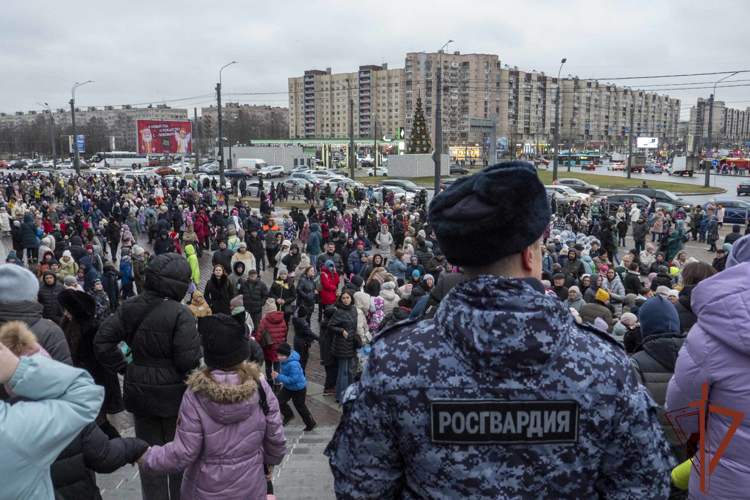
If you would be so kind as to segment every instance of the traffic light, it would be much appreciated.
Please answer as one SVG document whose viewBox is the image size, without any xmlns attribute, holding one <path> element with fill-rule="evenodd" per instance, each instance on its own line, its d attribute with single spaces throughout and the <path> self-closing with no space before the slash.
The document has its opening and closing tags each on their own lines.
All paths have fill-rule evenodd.
<svg viewBox="0 0 750 500">
<path fill-rule="evenodd" d="M 403 140 L 405 137 L 405 129 L 402 127 L 398 127 L 397 132 L 397 140 Z"/>
</svg>

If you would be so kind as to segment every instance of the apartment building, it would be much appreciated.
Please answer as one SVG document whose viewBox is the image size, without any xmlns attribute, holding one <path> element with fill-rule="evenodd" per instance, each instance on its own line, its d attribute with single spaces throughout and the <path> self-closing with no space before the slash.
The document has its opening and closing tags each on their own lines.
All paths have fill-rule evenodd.
<svg viewBox="0 0 750 500">
<path fill-rule="evenodd" d="M 750 106 L 743 111 L 726 107 L 725 102 L 721 101 L 714 101 L 713 105 L 712 130 L 712 142 L 721 144 L 744 146 L 746 141 L 750 141 Z M 702 137 L 703 141 L 707 140 L 709 116 L 709 100 L 699 98 L 696 106 L 691 107 L 688 130 L 690 135 Z"/>
<path fill-rule="evenodd" d="M 353 103 L 354 136 L 358 138 L 372 138 L 376 123 L 378 128 L 377 136 L 394 135 L 399 127 L 404 127 L 407 139 L 410 134 L 417 98 L 421 98 L 433 145 L 435 140 L 438 68 L 441 68 L 443 146 L 452 147 L 483 145 L 485 134 L 470 131 L 470 119 L 475 118 L 489 119 L 493 113 L 498 115 L 498 137 L 508 137 L 508 144 L 522 145 L 526 150 L 544 152 L 550 147 L 555 130 L 555 108 L 558 86 L 560 90 L 560 139 L 563 144 L 569 140 L 575 145 L 609 149 L 625 146 L 629 133 L 631 107 L 634 113 L 634 135 L 657 136 L 670 143 L 674 140 L 680 109 L 680 100 L 652 93 L 570 77 L 558 79 L 533 70 L 529 72 L 502 64 L 498 56 L 490 54 L 463 54 L 457 52 L 412 52 L 406 54 L 404 69 L 389 69 L 385 66 L 361 66 L 357 73 L 332 74 L 331 69 L 306 71 L 304 77 L 289 78 L 290 105 L 289 124 L 290 138 L 346 138 L 349 134 L 349 101 Z M 746 122 L 743 117 L 729 115 L 730 127 L 741 128 Z"/>
<path fill-rule="evenodd" d="M 331 69 L 305 71 L 304 76 L 289 78 L 289 138 L 348 138 L 350 133 L 350 103 L 355 137 L 360 138 L 382 137 L 386 135 L 395 136 L 398 127 L 403 125 L 405 120 L 404 103 L 404 69 L 388 69 L 387 64 L 360 66 L 358 72 L 333 74 Z"/>
<path fill-rule="evenodd" d="M 109 132 L 115 136 L 118 144 L 136 144 L 136 120 L 188 121 L 187 109 L 171 108 L 165 105 L 149 106 L 145 108 L 135 108 L 129 105 L 98 107 L 76 108 L 76 125 L 80 127 L 93 118 L 100 119 L 106 125 Z M 51 116 L 55 124 L 64 127 L 72 126 L 71 112 L 69 108 L 60 108 L 51 112 L 50 110 L 25 112 L 19 111 L 12 114 L 0 113 L 0 127 L 7 126 L 14 127 L 32 123 L 41 117 L 48 121 Z"/>
</svg>

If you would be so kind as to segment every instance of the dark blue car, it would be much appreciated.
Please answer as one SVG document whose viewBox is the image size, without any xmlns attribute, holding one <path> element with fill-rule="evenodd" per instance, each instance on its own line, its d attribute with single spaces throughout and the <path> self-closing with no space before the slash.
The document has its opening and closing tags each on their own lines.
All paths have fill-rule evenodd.
<svg viewBox="0 0 750 500">
<path fill-rule="evenodd" d="M 750 218 L 750 203 L 744 201 L 724 200 L 716 200 L 715 203 L 717 207 L 720 205 L 725 209 L 725 213 L 723 221 L 724 224 L 736 224 L 745 225 L 745 221 Z M 708 204 L 709 203 L 703 205 L 704 212 Z"/>
</svg>

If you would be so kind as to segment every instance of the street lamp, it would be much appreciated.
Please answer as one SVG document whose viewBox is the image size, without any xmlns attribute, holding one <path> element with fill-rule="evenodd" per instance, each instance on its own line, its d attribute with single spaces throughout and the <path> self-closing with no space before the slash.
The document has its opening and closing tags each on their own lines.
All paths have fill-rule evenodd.
<svg viewBox="0 0 750 500">
<path fill-rule="evenodd" d="M 224 162 L 222 138 L 222 115 L 221 92 L 221 74 L 224 68 L 237 63 L 235 60 L 221 67 L 219 74 L 219 82 L 216 87 L 217 93 L 218 115 L 218 138 L 219 160 L 220 183 L 223 189 L 225 180 L 224 173 Z"/>
<path fill-rule="evenodd" d="M 54 120 L 50 106 L 46 103 L 41 103 L 37 102 L 37 104 L 46 108 L 50 113 L 50 137 L 52 144 L 52 148 L 53 168 L 56 167 L 56 145 L 54 135 Z"/>
<path fill-rule="evenodd" d="M 354 180 L 355 176 L 356 156 L 354 148 L 354 134 L 353 111 L 353 100 L 351 96 L 351 84 L 348 78 L 343 81 L 347 84 L 349 109 L 349 136 L 350 134 L 349 157 L 350 175 L 352 180 Z M 338 85 L 343 85 L 339 82 L 332 82 Z"/>
<path fill-rule="evenodd" d="M 713 92 L 710 96 L 709 101 L 709 112 L 708 135 L 708 152 L 712 154 L 712 125 L 713 109 L 714 97 L 716 92 L 716 88 L 719 83 L 739 73 L 740 72 L 736 72 L 719 79 L 714 85 Z M 710 174 L 711 166 L 706 164 L 704 187 L 709 187 L 710 183 Z"/>
<path fill-rule="evenodd" d="M 442 85 L 441 81 L 442 65 L 442 55 L 443 51 L 449 44 L 455 41 L 450 40 L 443 45 L 439 51 L 439 61 L 438 70 L 436 75 L 437 89 L 437 101 L 435 115 L 436 120 L 435 133 L 435 148 L 433 154 L 435 172 L 434 173 L 434 193 L 435 197 L 439 193 L 440 189 L 441 159 L 443 147 L 442 116 Z"/>
<path fill-rule="evenodd" d="M 79 154 L 77 136 L 76 132 L 75 113 L 75 90 L 79 87 L 84 85 L 88 83 L 94 83 L 90 80 L 82 83 L 75 83 L 71 90 L 72 98 L 70 102 L 71 108 L 71 116 L 72 130 L 74 146 L 74 166 L 77 176 L 80 172 L 79 161 Z"/>
<path fill-rule="evenodd" d="M 567 59 L 564 57 L 561 61 L 561 65 L 559 70 L 557 79 L 556 102 L 555 127 L 554 139 L 553 176 L 553 181 L 557 180 L 558 176 L 558 157 L 559 153 L 558 149 L 559 137 L 559 104 L 561 92 L 560 91 L 560 76 L 563 65 L 566 63 Z"/>
</svg>

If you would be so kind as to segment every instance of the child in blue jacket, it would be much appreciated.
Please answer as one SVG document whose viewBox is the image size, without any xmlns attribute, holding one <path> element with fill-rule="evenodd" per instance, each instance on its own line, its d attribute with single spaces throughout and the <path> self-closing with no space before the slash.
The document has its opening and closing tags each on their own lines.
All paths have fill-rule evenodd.
<svg viewBox="0 0 750 500">
<path fill-rule="evenodd" d="M 121 257 L 120 272 L 122 274 L 121 283 L 122 301 L 124 302 L 130 297 L 134 296 L 133 287 L 134 276 L 132 271 L 131 258 L 128 254 Z"/>
<path fill-rule="evenodd" d="M 318 425 L 307 408 L 305 401 L 307 384 L 303 370 L 299 362 L 300 358 L 299 354 L 291 349 L 290 345 L 285 342 L 280 344 L 277 349 L 277 355 L 281 365 L 281 373 L 273 371 L 271 375 L 274 380 L 281 382 L 283 386 L 277 395 L 280 409 L 283 417 L 283 425 L 287 426 L 295 417 L 287 402 L 291 399 L 306 426 L 304 431 L 313 431 Z"/>
</svg>

